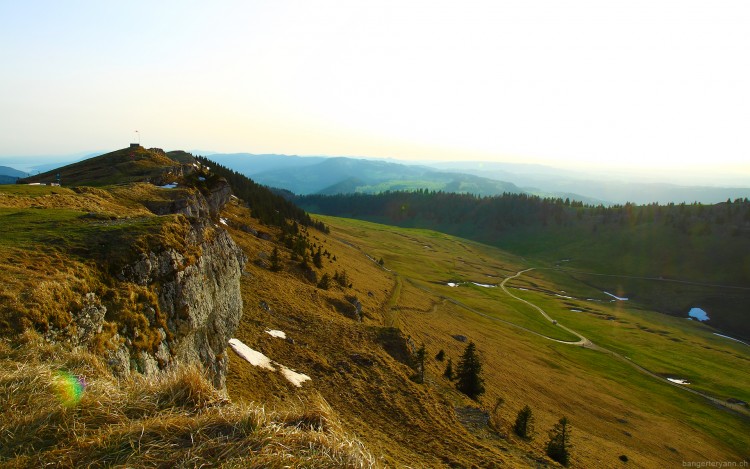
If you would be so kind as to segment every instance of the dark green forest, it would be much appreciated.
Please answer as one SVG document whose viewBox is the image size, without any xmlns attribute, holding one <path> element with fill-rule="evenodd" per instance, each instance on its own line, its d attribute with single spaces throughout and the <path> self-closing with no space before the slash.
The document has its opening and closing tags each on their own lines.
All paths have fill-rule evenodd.
<svg viewBox="0 0 750 469">
<path fill-rule="evenodd" d="M 595 206 L 560 198 L 543 198 L 526 194 L 508 194 L 490 197 L 419 190 L 411 192 L 387 192 L 379 194 L 353 194 L 330 196 L 312 195 L 295 197 L 296 204 L 312 213 L 353 218 L 405 227 L 430 229 L 493 245 L 524 257 L 537 265 L 553 267 L 595 287 L 627 292 L 633 299 L 659 311 L 685 317 L 690 307 L 702 307 L 713 312 L 710 324 L 750 337 L 747 306 L 750 302 L 750 202 L 746 198 L 710 205 L 699 204 L 635 205 Z"/>
<path fill-rule="evenodd" d="M 712 235 L 750 238 L 750 202 L 746 198 L 713 205 L 693 204 L 644 205 L 626 204 L 606 207 L 602 205 L 595 206 L 560 198 L 546 198 L 525 194 L 506 193 L 501 196 L 484 197 L 467 194 L 419 190 L 410 192 L 387 192 L 375 195 L 367 194 L 348 194 L 331 196 L 311 195 L 294 198 L 299 205 L 314 213 L 386 221 L 392 224 L 434 229 L 451 232 L 465 232 L 469 226 L 478 231 L 477 236 L 509 232 L 521 228 L 586 228 L 594 233 L 600 228 L 619 227 L 627 229 L 647 224 L 655 224 L 673 229 L 682 234 L 699 236 Z"/>
<path fill-rule="evenodd" d="M 278 226 L 284 228 L 288 226 L 287 220 L 295 221 L 300 225 L 313 227 L 325 232 L 328 228 L 321 222 L 312 220 L 307 213 L 292 202 L 275 193 L 268 188 L 255 182 L 244 175 L 223 166 L 202 156 L 195 156 L 196 160 L 203 165 L 211 168 L 211 172 L 226 179 L 232 188 L 234 195 L 241 199 L 249 205 L 252 216 L 267 225 Z"/>
</svg>

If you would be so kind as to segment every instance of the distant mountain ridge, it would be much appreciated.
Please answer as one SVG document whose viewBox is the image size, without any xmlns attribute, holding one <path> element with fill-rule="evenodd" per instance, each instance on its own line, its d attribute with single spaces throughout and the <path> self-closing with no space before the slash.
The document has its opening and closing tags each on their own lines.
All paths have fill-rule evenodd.
<svg viewBox="0 0 750 469">
<path fill-rule="evenodd" d="M 306 157 L 275 155 L 231 154 L 233 155 L 208 155 L 210 159 L 248 176 L 265 185 L 290 191 L 302 195 L 308 194 L 377 193 L 396 190 L 410 190 L 425 189 L 481 195 L 498 195 L 504 193 L 524 193 L 516 184 L 455 172 L 447 172 L 426 166 L 344 157 Z"/>
<path fill-rule="evenodd" d="M 377 193 L 389 191 L 425 189 L 488 196 L 510 193 L 527 193 L 540 196 L 574 200 L 595 205 L 667 203 L 695 202 L 711 204 L 750 196 L 750 187 L 714 187 L 707 185 L 686 185 L 658 182 L 659 175 L 652 175 L 651 180 L 635 179 L 633 175 L 576 171 L 537 164 L 467 161 L 413 163 L 395 160 L 390 161 L 349 157 L 297 156 L 266 154 L 237 153 L 208 155 L 212 160 L 248 176 L 262 184 L 290 191 L 299 195 L 317 194 L 328 195 L 351 193 Z M 663 174 L 664 181 L 670 179 L 670 174 Z"/>
<path fill-rule="evenodd" d="M 22 171 L 17 170 L 11 167 L 5 166 L 0 166 L 0 175 L 4 176 L 17 177 L 15 178 L 27 176 L 26 175 L 26 173 Z"/>
</svg>

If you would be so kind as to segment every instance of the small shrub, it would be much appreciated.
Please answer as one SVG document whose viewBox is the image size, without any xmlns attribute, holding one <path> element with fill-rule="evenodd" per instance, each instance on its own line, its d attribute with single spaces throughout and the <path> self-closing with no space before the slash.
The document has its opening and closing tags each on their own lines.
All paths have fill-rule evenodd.
<svg viewBox="0 0 750 469">
<path fill-rule="evenodd" d="M 331 278 L 329 274 L 325 273 L 321 278 L 317 285 L 317 287 L 322 289 L 327 290 L 330 288 L 331 282 Z"/>
</svg>

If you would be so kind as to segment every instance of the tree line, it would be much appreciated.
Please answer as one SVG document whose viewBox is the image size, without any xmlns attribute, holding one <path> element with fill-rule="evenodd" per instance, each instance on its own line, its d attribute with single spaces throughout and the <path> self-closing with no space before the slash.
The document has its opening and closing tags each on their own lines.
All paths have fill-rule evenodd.
<svg viewBox="0 0 750 469">
<path fill-rule="evenodd" d="M 288 226 L 287 220 L 293 221 L 301 225 L 315 228 L 326 233 L 328 229 L 322 222 L 312 220 L 308 213 L 287 199 L 273 192 L 267 187 L 257 183 L 246 176 L 201 156 L 195 156 L 196 160 L 205 166 L 209 167 L 211 172 L 226 179 L 232 188 L 234 195 L 243 200 L 250 207 L 252 216 L 264 224 L 284 228 Z"/>
<path fill-rule="evenodd" d="M 747 198 L 710 205 L 696 203 L 635 205 L 631 203 L 610 206 L 585 204 L 579 201 L 559 198 L 547 198 L 526 194 L 506 193 L 499 196 L 481 196 L 420 189 L 415 191 L 389 191 L 378 194 L 365 194 L 313 195 L 299 196 L 294 199 L 299 205 L 313 212 L 329 215 L 377 220 L 399 225 L 417 226 L 436 229 L 460 226 L 474 226 L 486 230 L 500 232 L 518 227 L 545 227 L 550 226 L 567 227 L 584 225 L 591 228 L 601 225 L 635 226 L 646 223 L 658 223 L 676 228 L 682 232 L 700 235 L 709 234 L 716 230 L 723 231 L 732 236 L 750 236 L 750 202 Z"/>
</svg>

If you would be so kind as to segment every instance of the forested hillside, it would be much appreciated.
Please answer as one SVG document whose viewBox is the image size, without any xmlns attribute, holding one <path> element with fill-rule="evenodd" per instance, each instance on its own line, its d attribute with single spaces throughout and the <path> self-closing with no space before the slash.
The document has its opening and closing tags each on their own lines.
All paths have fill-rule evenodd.
<svg viewBox="0 0 750 469">
<path fill-rule="evenodd" d="M 208 167 L 218 176 L 226 179 L 233 189 L 234 194 L 252 207 L 252 216 L 259 219 L 262 223 L 281 227 L 286 226 L 286 220 L 293 220 L 304 226 L 313 226 L 325 231 L 325 226 L 321 223 L 313 221 L 305 211 L 283 197 L 274 193 L 266 187 L 258 184 L 244 175 L 220 165 L 206 158 L 198 156 L 196 160 Z"/>
<path fill-rule="evenodd" d="M 745 337 L 750 336 L 750 330 L 745 319 L 750 283 L 750 202 L 744 198 L 713 205 L 693 204 L 593 206 L 574 201 L 539 197 L 521 194 L 486 197 L 420 190 L 413 192 L 390 192 L 377 195 L 355 194 L 332 196 L 306 196 L 295 199 L 300 206 L 313 213 L 356 218 L 407 227 L 428 228 L 491 244 L 549 265 L 557 265 L 561 259 L 567 261 L 557 267 L 599 274 L 589 281 L 603 288 L 618 288 L 627 291 L 649 306 L 670 314 L 686 316 L 689 309 L 697 304 L 718 312 L 711 319 L 712 324 L 725 330 L 739 331 Z M 636 279 L 627 276 L 701 284 L 666 294 L 663 285 L 658 288 L 637 284 Z M 720 292 L 706 288 L 706 284 L 732 287 Z"/>
</svg>

